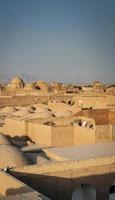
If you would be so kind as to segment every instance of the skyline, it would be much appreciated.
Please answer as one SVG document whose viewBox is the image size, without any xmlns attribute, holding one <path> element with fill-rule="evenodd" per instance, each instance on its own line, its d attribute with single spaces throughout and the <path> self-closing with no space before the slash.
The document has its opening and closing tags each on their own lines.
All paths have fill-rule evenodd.
<svg viewBox="0 0 115 200">
<path fill-rule="evenodd" d="M 115 0 L 86 0 L 64 0 L 24 0 L 0 0 L 0 75 L 13 76 L 23 74 L 31 75 L 48 81 L 54 80 L 68 82 L 91 82 L 94 80 L 99 80 L 103 82 L 107 82 L 114 83 L 115 67 L 115 47 L 114 43 L 115 37 Z"/>
</svg>

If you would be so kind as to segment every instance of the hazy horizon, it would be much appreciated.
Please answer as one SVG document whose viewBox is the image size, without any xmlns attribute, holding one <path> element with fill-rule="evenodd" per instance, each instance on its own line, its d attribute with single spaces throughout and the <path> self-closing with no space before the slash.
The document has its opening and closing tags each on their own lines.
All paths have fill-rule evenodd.
<svg viewBox="0 0 115 200">
<path fill-rule="evenodd" d="M 51 81 L 53 80 L 67 82 L 90 83 L 96 79 L 105 83 L 114 83 L 115 67 L 115 46 L 114 42 L 115 38 L 115 1 L 113 0 L 59 0 L 0 0 L 0 77 L 6 76 L 7 77 L 12 77 L 16 75 L 22 75 L 29 76 L 34 78 L 43 79 L 47 81 Z"/>
</svg>

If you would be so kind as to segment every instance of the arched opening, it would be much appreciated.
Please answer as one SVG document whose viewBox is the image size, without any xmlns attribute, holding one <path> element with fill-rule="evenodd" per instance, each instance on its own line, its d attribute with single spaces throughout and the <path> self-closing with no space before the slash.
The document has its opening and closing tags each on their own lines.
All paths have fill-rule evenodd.
<svg viewBox="0 0 115 200">
<path fill-rule="evenodd" d="M 81 186 L 75 189 L 72 195 L 72 200 L 96 200 L 96 191 L 95 187 L 91 186 L 93 185 L 85 184 L 81 184 Z"/>
<path fill-rule="evenodd" d="M 111 186 L 110 188 L 109 195 L 109 200 L 115 200 L 115 181 Z"/>
</svg>

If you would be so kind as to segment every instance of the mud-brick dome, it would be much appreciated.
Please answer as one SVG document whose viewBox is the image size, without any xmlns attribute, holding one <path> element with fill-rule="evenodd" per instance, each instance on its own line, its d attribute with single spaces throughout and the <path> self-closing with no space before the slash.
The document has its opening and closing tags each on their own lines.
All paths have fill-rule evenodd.
<svg viewBox="0 0 115 200">
<path fill-rule="evenodd" d="M 29 117 L 32 119 L 38 119 L 36 118 L 40 119 L 49 118 L 53 116 L 49 113 L 45 111 L 41 112 L 35 112 Z"/>
<path fill-rule="evenodd" d="M 12 79 L 10 83 L 10 87 L 15 88 L 23 88 L 24 87 L 24 83 L 23 79 L 20 78 L 20 77 L 16 77 Z"/>
<path fill-rule="evenodd" d="M 35 83 L 27 83 L 24 88 L 26 90 L 31 90 L 35 89 Z"/>
<path fill-rule="evenodd" d="M 22 152 L 17 148 L 13 146 L 9 145 L 5 145 L 3 144 L 1 145 L 0 146 L 0 169 L 3 169 L 7 167 L 17 167 L 27 165 L 29 164 L 29 161 L 28 160 L 23 153 L 24 152 Z"/>
<path fill-rule="evenodd" d="M 93 83 L 93 90 L 98 90 L 96 91 L 100 90 L 98 91 L 104 91 L 105 87 L 104 84 L 100 83 L 102 82 L 96 81 Z"/>
<path fill-rule="evenodd" d="M 38 87 L 40 90 L 47 90 L 48 88 L 48 84 L 45 82 L 41 80 L 39 81 L 37 81 L 35 85 L 37 90 Z"/>
<path fill-rule="evenodd" d="M 55 111 L 54 114 L 56 117 L 66 117 L 72 115 L 72 112 L 71 111 L 67 111 L 57 110 L 59 111 Z"/>
<path fill-rule="evenodd" d="M 5 108 L 1 109 L 1 113 L 6 114 L 12 114 L 16 112 L 16 108 L 12 106 L 8 107 L 3 107 Z"/>
<path fill-rule="evenodd" d="M 10 143 L 6 137 L 6 136 L 1 133 L 0 134 L 0 145 L 4 144 L 5 145 L 10 145 Z"/>
<path fill-rule="evenodd" d="M 11 80 L 11 84 L 14 84 L 23 83 L 23 80 L 19 77 L 15 77 Z"/>
</svg>

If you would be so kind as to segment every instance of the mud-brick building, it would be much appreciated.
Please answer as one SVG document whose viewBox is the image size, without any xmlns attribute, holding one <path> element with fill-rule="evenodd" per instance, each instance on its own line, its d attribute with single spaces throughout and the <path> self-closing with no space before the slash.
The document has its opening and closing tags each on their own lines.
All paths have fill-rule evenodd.
<svg viewBox="0 0 115 200">
<path fill-rule="evenodd" d="M 55 158 L 57 162 L 56 161 L 52 163 L 41 165 L 43 166 L 33 165 L 15 168 L 10 171 L 11 174 L 23 182 L 28 184 L 36 190 L 39 191 L 53 200 L 76 200 L 77 194 L 78 196 L 81 191 L 83 196 L 85 193 L 90 194 L 90 200 L 108 200 L 109 196 L 113 195 L 115 186 L 114 181 L 115 183 L 115 150 L 114 152 L 115 143 L 114 143 L 102 144 L 94 144 L 71 147 L 44 149 L 48 156 Z M 93 193 L 91 192 L 93 188 Z"/>
</svg>

